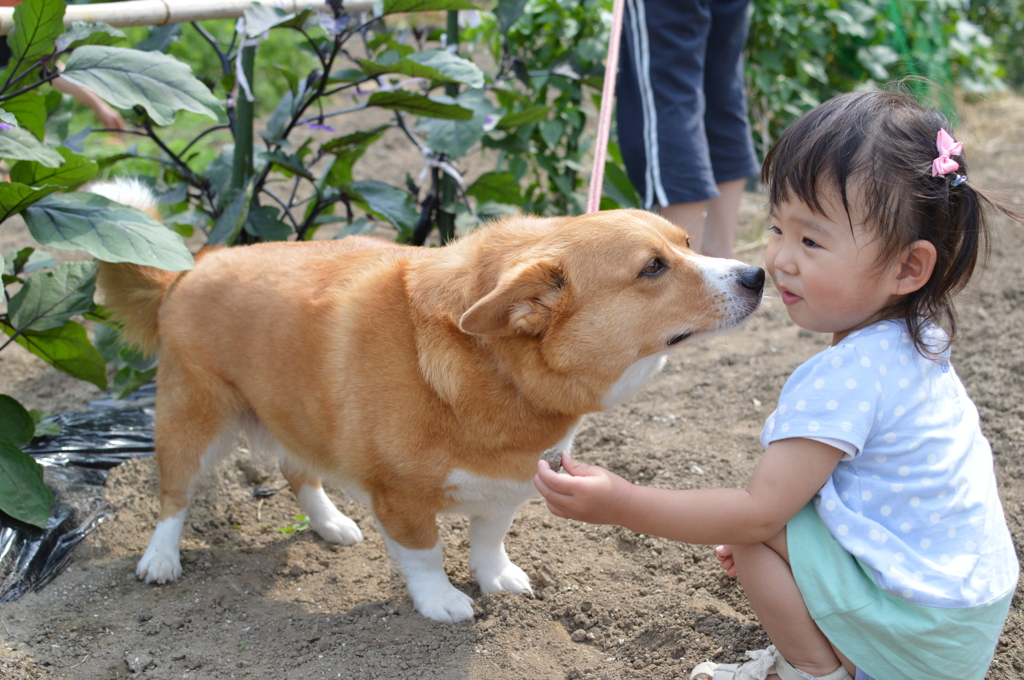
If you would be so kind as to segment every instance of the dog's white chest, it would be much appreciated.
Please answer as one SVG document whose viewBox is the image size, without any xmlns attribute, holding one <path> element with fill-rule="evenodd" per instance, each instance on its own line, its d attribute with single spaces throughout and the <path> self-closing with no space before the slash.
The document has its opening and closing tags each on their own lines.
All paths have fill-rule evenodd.
<svg viewBox="0 0 1024 680">
<path fill-rule="evenodd" d="M 520 482 L 514 480 L 498 479 L 476 475 L 463 470 L 456 469 L 451 472 L 445 482 L 445 486 L 448 490 L 448 495 L 455 503 L 448 511 L 472 515 L 483 510 L 498 507 L 512 509 L 517 507 L 530 497 L 537 493 L 532 481 Z"/>
<path fill-rule="evenodd" d="M 629 398 L 639 391 L 649 379 L 663 367 L 667 359 L 668 351 L 646 357 L 637 361 L 628 368 L 613 386 L 611 390 L 602 397 L 602 405 L 607 410 Z"/>
</svg>

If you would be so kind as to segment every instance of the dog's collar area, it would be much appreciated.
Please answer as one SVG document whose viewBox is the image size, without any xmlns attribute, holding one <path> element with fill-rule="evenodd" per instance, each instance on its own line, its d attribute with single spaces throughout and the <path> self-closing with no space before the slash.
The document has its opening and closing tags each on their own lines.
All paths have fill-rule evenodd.
<svg viewBox="0 0 1024 680">
<path fill-rule="evenodd" d="M 677 344 L 694 334 L 691 332 L 686 332 L 675 336 L 670 339 L 667 344 L 668 346 L 672 346 Z"/>
</svg>

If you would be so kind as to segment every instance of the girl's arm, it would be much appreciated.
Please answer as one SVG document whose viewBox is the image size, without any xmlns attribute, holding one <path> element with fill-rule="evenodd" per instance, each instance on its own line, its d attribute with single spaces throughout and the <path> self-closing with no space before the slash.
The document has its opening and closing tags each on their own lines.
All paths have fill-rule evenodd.
<svg viewBox="0 0 1024 680">
<path fill-rule="evenodd" d="M 764 542 L 777 534 L 785 525 L 824 485 L 844 454 L 839 449 L 810 439 L 795 438 L 776 441 L 769 446 L 744 489 L 721 488 L 688 490 L 659 489 L 635 485 L 600 467 L 579 462 L 564 454 L 563 467 L 568 474 L 555 474 L 544 460 L 540 461 L 535 484 L 554 515 L 600 524 L 617 524 L 636 532 L 694 544 L 748 544 Z"/>
</svg>

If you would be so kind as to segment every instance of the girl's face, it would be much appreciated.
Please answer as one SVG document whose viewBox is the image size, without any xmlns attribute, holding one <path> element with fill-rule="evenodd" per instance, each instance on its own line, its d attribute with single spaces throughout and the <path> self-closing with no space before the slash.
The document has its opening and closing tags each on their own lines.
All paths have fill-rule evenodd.
<svg viewBox="0 0 1024 680">
<path fill-rule="evenodd" d="M 834 193 L 821 202 L 827 216 L 813 212 L 809 206 L 797 199 L 792 199 L 777 206 L 771 217 L 772 222 L 766 254 L 766 268 L 783 301 L 792 320 L 801 327 L 816 332 L 833 334 L 834 345 L 851 332 L 880 319 L 882 311 L 894 302 L 901 267 L 898 262 L 880 268 L 880 252 L 877 241 L 858 206 L 855 195 L 851 195 L 852 230 L 839 196 Z"/>
</svg>

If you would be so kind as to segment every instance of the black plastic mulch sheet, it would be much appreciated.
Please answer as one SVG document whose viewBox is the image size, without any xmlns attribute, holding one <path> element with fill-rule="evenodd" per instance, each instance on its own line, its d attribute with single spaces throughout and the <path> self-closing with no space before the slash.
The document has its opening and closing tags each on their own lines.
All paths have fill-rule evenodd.
<svg viewBox="0 0 1024 680">
<path fill-rule="evenodd" d="M 14 601 L 28 591 L 40 592 L 70 562 L 72 549 L 91 531 L 114 515 L 113 510 L 100 499 L 108 470 L 130 458 L 153 454 L 153 435 L 155 386 L 149 384 L 122 401 L 107 399 L 92 402 L 88 411 L 62 413 L 52 417 L 63 428 L 59 435 L 37 438 L 23 449 L 44 466 L 44 480 L 54 496 L 46 530 L 19 522 L 0 513 L 0 602 Z"/>
</svg>

